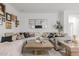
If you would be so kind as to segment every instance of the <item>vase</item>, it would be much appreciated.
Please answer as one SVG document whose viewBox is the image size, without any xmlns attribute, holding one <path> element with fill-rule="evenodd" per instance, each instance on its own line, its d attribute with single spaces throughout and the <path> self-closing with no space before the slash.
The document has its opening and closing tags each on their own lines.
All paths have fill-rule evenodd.
<svg viewBox="0 0 79 59">
<path fill-rule="evenodd" d="M 77 44 L 77 40 L 76 35 L 73 35 L 73 41 L 76 45 Z"/>
</svg>

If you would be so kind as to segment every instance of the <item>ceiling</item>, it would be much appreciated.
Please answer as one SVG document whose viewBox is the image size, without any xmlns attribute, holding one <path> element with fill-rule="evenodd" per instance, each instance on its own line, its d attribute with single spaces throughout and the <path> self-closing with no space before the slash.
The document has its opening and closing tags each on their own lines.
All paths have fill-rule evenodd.
<svg viewBox="0 0 79 59">
<path fill-rule="evenodd" d="M 12 6 L 20 12 L 29 13 L 49 13 L 62 11 L 67 10 L 79 10 L 79 3 L 10 3 Z"/>
</svg>

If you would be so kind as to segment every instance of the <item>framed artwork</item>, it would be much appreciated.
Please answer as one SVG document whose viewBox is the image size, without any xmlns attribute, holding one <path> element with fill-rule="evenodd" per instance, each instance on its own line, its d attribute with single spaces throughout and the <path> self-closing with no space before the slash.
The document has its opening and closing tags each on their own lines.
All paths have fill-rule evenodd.
<svg viewBox="0 0 79 59">
<path fill-rule="evenodd" d="M 12 21 L 16 21 L 17 20 L 17 16 L 13 15 L 11 17 Z"/>
<path fill-rule="evenodd" d="M 0 25 L 2 25 L 3 24 L 2 17 L 0 17 Z"/>
<path fill-rule="evenodd" d="M 1 3 L 0 4 L 0 14 L 1 16 L 5 16 L 5 5 Z"/>
<path fill-rule="evenodd" d="M 15 25 L 15 27 L 18 27 L 19 23 L 19 20 L 16 20 Z"/>
<path fill-rule="evenodd" d="M 6 18 L 4 17 L 2 17 L 2 21 L 5 22 L 6 20 Z"/>
<path fill-rule="evenodd" d="M 11 29 L 12 27 L 12 23 L 10 21 L 6 21 L 5 24 L 6 29 Z"/>
<path fill-rule="evenodd" d="M 11 21 L 11 14 L 7 13 L 6 14 L 6 19 L 7 21 Z"/>
</svg>

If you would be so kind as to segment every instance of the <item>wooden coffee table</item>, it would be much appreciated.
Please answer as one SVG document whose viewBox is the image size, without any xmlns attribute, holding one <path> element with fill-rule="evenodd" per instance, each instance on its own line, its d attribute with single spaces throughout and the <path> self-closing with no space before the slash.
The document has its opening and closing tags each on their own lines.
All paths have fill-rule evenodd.
<svg viewBox="0 0 79 59">
<path fill-rule="evenodd" d="M 34 51 L 34 54 L 37 55 L 38 51 L 45 50 L 49 50 L 53 48 L 54 47 L 52 43 L 48 40 L 45 40 L 41 43 L 36 42 L 33 40 L 31 40 L 27 42 L 28 43 L 24 45 L 24 48 Z"/>
</svg>

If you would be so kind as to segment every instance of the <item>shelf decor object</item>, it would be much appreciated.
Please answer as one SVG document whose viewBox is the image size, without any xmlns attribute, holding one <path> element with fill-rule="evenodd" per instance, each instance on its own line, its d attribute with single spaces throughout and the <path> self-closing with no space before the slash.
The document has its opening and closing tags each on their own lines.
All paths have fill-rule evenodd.
<svg viewBox="0 0 79 59">
<path fill-rule="evenodd" d="M 0 4 L 0 16 L 5 16 L 5 5 L 1 3 Z"/>
</svg>

